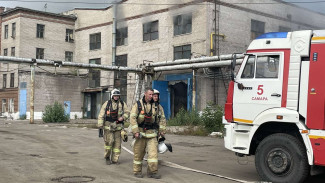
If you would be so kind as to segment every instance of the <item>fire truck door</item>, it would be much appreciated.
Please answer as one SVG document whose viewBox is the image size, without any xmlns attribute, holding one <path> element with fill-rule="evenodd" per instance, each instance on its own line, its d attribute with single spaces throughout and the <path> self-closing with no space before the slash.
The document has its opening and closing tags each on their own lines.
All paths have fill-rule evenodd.
<svg viewBox="0 0 325 183">
<path fill-rule="evenodd" d="M 277 107 L 281 107 L 283 74 L 283 70 L 284 60 L 283 53 L 259 53 L 255 55 L 247 55 L 242 66 L 237 75 L 235 79 L 236 82 L 234 88 L 233 111 L 234 122 L 252 123 L 256 116 L 262 112 L 268 109 Z"/>
</svg>

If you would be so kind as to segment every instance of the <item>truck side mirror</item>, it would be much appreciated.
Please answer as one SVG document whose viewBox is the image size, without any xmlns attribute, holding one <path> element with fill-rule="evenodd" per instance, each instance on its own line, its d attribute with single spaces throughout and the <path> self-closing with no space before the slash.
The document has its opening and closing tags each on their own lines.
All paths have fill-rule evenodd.
<svg viewBox="0 0 325 183">
<path fill-rule="evenodd" d="M 234 71 L 236 64 L 236 59 L 237 61 L 236 56 L 236 54 L 233 54 L 233 58 L 231 62 L 231 80 L 234 81 L 235 76 L 234 75 Z"/>
</svg>

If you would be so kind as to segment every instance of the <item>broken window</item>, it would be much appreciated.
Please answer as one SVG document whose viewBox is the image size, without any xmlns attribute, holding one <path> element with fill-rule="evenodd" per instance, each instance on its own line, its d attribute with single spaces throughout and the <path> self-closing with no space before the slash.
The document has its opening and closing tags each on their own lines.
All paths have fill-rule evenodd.
<svg viewBox="0 0 325 183">
<path fill-rule="evenodd" d="M 126 27 L 124 28 L 117 29 L 116 36 L 116 45 L 118 46 L 125 45 L 127 44 L 128 34 L 128 28 Z"/>
<path fill-rule="evenodd" d="M 148 41 L 155 40 L 159 38 L 158 29 L 158 20 L 156 21 L 150 22 L 143 24 L 143 41 Z"/>
<path fill-rule="evenodd" d="M 251 23 L 251 38 L 252 40 L 256 38 L 262 34 L 265 33 L 265 22 L 257 21 L 259 20 L 253 20 L 252 18 Z"/>
<path fill-rule="evenodd" d="M 36 59 L 44 59 L 44 48 L 36 48 Z"/>
<path fill-rule="evenodd" d="M 191 33 L 192 29 L 192 14 L 183 14 L 185 15 L 180 15 L 176 16 L 173 18 L 174 24 L 174 36 L 184 34 Z"/>
<path fill-rule="evenodd" d="M 101 33 L 98 33 L 94 34 L 90 34 L 90 50 L 100 49 L 101 47 Z"/>
<path fill-rule="evenodd" d="M 72 42 L 70 43 L 74 42 L 73 35 L 73 30 L 71 29 L 66 29 L 66 36 L 65 41 L 68 42 Z"/>
<path fill-rule="evenodd" d="M 181 59 L 190 59 L 191 57 L 191 46 L 190 44 L 188 45 L 178 46 L 174 47 L 174 60 Z"/>
<path fill-rule="evenodd" d="M 37 33 L 36 37 L 39 38 L 44 38 L 44 31 L 45 25 L 39 24 L 37 24 Z"/>
<path fill-rule="evenodd" d="M 65 61 L 69 62 L 73 62 L 73 52 L 66 51 L 65 54 Z"/>
</svg>

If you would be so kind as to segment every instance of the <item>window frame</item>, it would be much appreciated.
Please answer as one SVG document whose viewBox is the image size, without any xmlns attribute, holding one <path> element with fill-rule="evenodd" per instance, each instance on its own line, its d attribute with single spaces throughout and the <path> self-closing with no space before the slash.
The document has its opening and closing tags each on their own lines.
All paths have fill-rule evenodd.
<svg viewBox="0 0 325 183">
<path fill-rule="evenodd" d="M 10 37 L 15 38 L 16 36 L 16 23 L 14 23 L 16 22 L 12 23 L 12 36 Z"/>
<path fill-rule="evenodd" d="M 155 21 L 148 22 L 143 24 L 143 40 L 144 42 L 156 40 L 159 40 L 159 20 L 155 20 Z M 154 35 L 156 35 L 157 33 L 157 37 L 155 39 Z"/>
<path fill-rule="evenodd" d="M 65 62 L 73 62 L 73 52 L 69 51 L 65 51 Z M 70 61 L 69 59 L 70 57 Z M 69 55 L 70 54 L 72 55 Z"/>
<path fill-rule="evenodd" d="M 265 33 L 265 22 L 259 21 L 260 20 L 251 19 L 251 40 L 253 40 L 259 36 Z M 263 28 L 263 31 L 261 31 L 262 29 L 260 30 L 254 30 L 256 29 L 254 28 L 259 29 L 259 26 L 262 26 Z"/>
<path fill-rule="evenodd" d="M 65 41 L 68 42 L 73 43 L 74 41 L 74 36 L 73 38 L 74 34 L 74 30 L 72 29 L 66 29 L 66 34 Z"/>
<path fill-rule="evenodd" d="M 15 47 L 11 47 L 11 56 L 13 56 L 14 58 L 15 54 Z"/>
<path fill-rule="evenodd" d="M 174 60 L 183 59 L 190 59 L 192 54 L 192 45 L 190 44 L 185 44 L 187 45 L 174 46 L 173 55 L 174 53 Z M 189 50 L 190 55 L 188 58 L 183 56 L 185 55 L 184 52 L 188 52 Z M 182 57 L 181 55 L 181 58 L 176 58 L 176 53 L 181 53 Z M 184 50 L 184 46 L 185 47 L 188 46 L 189 46 L 190 49 L 188 50 Z M 175 50 L 179 48 L 181 48 L 181 51 L 176 51 L 178 50 Z"/>
<path fill-rule="evenodd" d="M 45 49 L 43 48 L 36 48 L 36 59 L 44 59 L 45 51 Z"/>
<path fill-rule="evenodd" d="M 4 56 L 8 56 L 8 48 L 4 48 L 3 50 L 3 54 Z"/>
<path fill-rule="evenodd" d="M 13 88 L 14 86 L 14 79 L 15 73 L 10 73 L 10 88 Z"/>
<path fill-rule="evenodd" d="M 7 74 L 3 74 L 3 88 L 7 88 Z"/>
<path fill-rule="evenodd" d="M 120 28 L 116 30 L 116 46 L 118 46 L 127 45 L 128 43 L 128 27 L 122 27 L 124 28 Z"/>
<path fill-rule="evenodd" d="M 4 39 L 8 39 L 8 38 L 9 34 L 8 36 L 9 32 L 8 33 L 9 29 L 9 25 L 8 24 L 4 26 Z"/>
<path fill-rule="evenodd" d="M 89 36 L 89 50 L 97 50 L 101 49 L 101 32 L 97 33 L 91 34 Z"/>
<path fill-rule="evenodd" d="M 45 25 L 43 24 L 37 24 L 37 28 L 36 35 L 37 38 L 44 38 L 45 32 Z"/>
<path fill-rule="evenodd" d="M 189 14 L 184 14 L 178 15 L 173 17 L 174 35 L 175 36 L 186 34 L 188 34 L 192 33 L 193 17 L 191 13 Z M 188 22 L 187 20 L 190 16 L 190 20 Z M 187 28 L 190 27 L 189 29 Z"/>
</svg>

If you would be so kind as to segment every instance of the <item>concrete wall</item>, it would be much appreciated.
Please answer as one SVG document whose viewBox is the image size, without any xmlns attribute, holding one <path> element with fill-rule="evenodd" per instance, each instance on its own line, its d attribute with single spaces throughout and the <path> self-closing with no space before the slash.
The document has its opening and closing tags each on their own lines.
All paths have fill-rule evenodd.
<svg viewBox="0 0 325 183">
<path fill-rule="evenodd" d="M 71 111 L 70 117 L 74 120 L 74 114 L 77 114 L 78 118 L 82 118 L 83 96 L 82 90 L 87 87 L 87 82 L 84 78 L 76 77 L 72 76 L 68 77 L 60 75 L 52 75 L 36 73 L 35 76 L 35 87 L 34 96 L 35 104 L 34 102 L 35 110 L 35 119 L 41 119 L 42 113 L 45 109 L 45 106 L 54 104 L 55 100 L 62 104 L 65 101 L 71 101 L 71 107 L 70 111 Z M 26 73 L 24 72 L 19 74 L 20 82 L 27 82 L 27 111 L 29 111 L 30 105 L 30 73 L 28 72 Z M 27 118 L 29 118 L 29 113 L 27 113 Z"/>
</svg>

